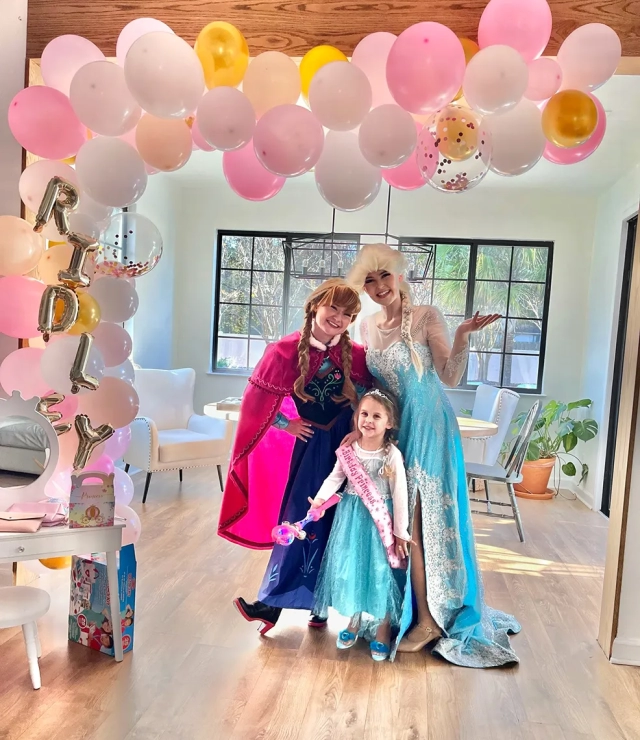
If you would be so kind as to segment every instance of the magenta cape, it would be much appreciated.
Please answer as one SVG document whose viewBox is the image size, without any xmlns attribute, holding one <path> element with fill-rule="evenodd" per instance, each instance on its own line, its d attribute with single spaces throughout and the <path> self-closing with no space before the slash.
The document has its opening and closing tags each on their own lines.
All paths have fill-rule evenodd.
<svg viewBox="0 0 640 740">
<path fill-rule="evenodd" d="M 291 417 L 297 416 L 292 400 L 293 386 L 299 375 L 298 364 L 298 345 L 300 333 L 296 332 L 268 346 L 252 375 L 243 396 L 229 472 L 223 495 L 218 528 L 219 535 L 235 543 L 254 549 L 270 549 L 273 545 L 271 531 L 277 524 L 289 472 L 291 454 L 295 441 L 293 436 L 272 426 L 279 409 Z M 364 348 L 353 343 L 351 379 L 364 386 L 370 386 L 372 381 L 366 366 Z M 325 352 L 309 347 L 309 370 L 306 380 L 307 384 L 317 372 L 325 356 Z M 341 347 L 337 345 L 327 352 L 334 365 L 342 368 Z"/>
</svg>

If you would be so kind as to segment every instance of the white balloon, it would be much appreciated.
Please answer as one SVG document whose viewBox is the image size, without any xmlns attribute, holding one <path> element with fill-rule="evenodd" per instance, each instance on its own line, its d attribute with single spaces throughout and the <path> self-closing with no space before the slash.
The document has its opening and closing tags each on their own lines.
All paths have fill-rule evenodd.
<svg viewBox="0 0 640 740">
<path fill-rule="evenodd" d="M 557 60 L 562 70 L 563 77 L 561 90 L 575 89 L 587 92 L 595 90 L 602 85 L 614 74 L 621 57 L 621 42 L 615 31 L 604 24 L 598 23 L 590 23 L 577 28 L 565 39 L 558 51 Z"/>
<path fill-rule="evenodd" d="M 325 65 L 314 75 L 310 85 L 308 97 L 310 108 L 322 125 L 331 130 L 346 131 L 356 128 L 362 121 L 370 109 L 372 102 L 371 84 L 363 71 L 349 62 L 337 61 Z"/>
<path fill-rule="evenodd" d="M 542 115 L 540 110 L 534 102 L 524 99 L 515 108 L 501 116 L 489 116 L 484 120 L 491 134 L 492 146 L 492 154 L 490 169 L 498 174 L 505 176 L 513 176 L 522 174 L 532 168 L 541 159 L 546 143 L 542 127 Z"/>
<path fill-rule="evenodd" d="M 523 97 L 528 85 L 529 72 L 525 61 L 515 49 L 501 44 L 484 48 L 471 59 L 467 66 L 463 82 L 463 94 L 469 106 L 484 115 L 504 113 L 514 108 Z"/>
<path fill-rule="evenodd" d="M 391 168 L 398 166 L 408 159 L 415 150 L 417 139 L 416 124 L 411 114 L 394 104 L 386 104 L 373 109 L 365 116 L 358 133 L 360 150 L 367 161 L 376 167 Z"/>
<path fill-rule="evenodd" d="M 200 102 L 196 116 L 199 131 L 208 144 L 223 151 L 232 151 L 243 147 L 251 140 L 256 124 L 256 118 L 253 106 L 245 94 L 235 88 L 221 86 L 213 88 L 206 93 Z"/>
<path fill-rule="evenodd" d="M 132 385 L 134 384 L 135 378 L 135 371 L 133 365 L 130 360 L 127 359 L 124 363 L 115 367 L 107 368 L 104 372 L 104 377 L 112 377 L 120 379 Z"/>
<path fill-rule="evenodd" d="M 135 287 L 127 281 L 115 277 L 105 276 L 93 281 L 88 291 L 98 303 L 100 307 L 102 320 L 114 323 L 123 323 L 130 319 L 137 311 L 139 304 L 139 299 Z"/>
</svg>

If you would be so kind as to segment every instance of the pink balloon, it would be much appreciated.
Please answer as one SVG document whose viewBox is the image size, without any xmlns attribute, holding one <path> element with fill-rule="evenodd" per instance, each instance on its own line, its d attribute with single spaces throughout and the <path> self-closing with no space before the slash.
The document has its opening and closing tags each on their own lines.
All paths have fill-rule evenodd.
<svg viewBox="0 0 640 740">
<path fill-rule="evenodd" d="M 114 468 L 114 489 L 116 505 L 128 507 L 132 500 L 134 495 L 134 484 L 130 476 L 123 470 L 119 468 Z"/>
<path fill-rule="evenodd" d="M 372 91 L 372 108 L 385 104 L 395 102 L 390 92 L 387 83 L 386 74 L 387 60 L 391 49 L 397 38 L 394 34 L 386 32 L 375 32 L 362 39 L 353 51 L 351 63 L 362 70 L 369 80 Z"/>
<path fill-rule="evenodd" d="M 256 155 L 265 168 L 274 174 L 286 177 L 298 176 L 312 169 L 318 161 L 322 152 L 324 143 L 324 132 L 321 124 L 311 111 L 296 105 L 279 105 L 267 111 L 257 123 L 253 139 L 254 148 Z"/>
<path fill-rule="evenodd" d="M 74 76 L 79 69 L 89 63 L 106 59 L 98 47 L 87 39 L 80 36 L 68 34 L 60 36 L 50 41 L 42 52 L 41 61 L 41 72 L 45 84 L 62 92 L 65 96 L 69 95 L 71 83 Z"/>
<path fill-rule="evenodd" d="M 559 64 L 553 59 L 546 57 L 542 57 L 532 61 L 529 65 L 529 82 L 524 97 L 535 102 L 545 101 L 558 92 L 562 83 L 562 70 Z"/>
<path fill-rule="evenodd" d="M 388 55 L 386 74 L 389 89 L 398 105 L 410 112 L 424 115 L 440 109 L 452 101 L 461 87 L 466 65 L 464 51 L 461 43 L 454 33 L 444 25 L 433 22 L 421 22 L 408 27 L 395 41 Z"/>
<path fill-rule="evenodd" d="M 193 144 L 198 148 L 203 151 L 210 152 L 215 151 L 215 147 L 208 143 L 205 139 L 200 130 L 198 123 L 196 118 L 193 122 L 191 129 Z"/>
<path fill-rule="evenodd" d="M 108 475 L 114 472 L 114 465 L 112 460 L 104 453 L 96 462 L 91 464 L 91 468 L 85 468 L 85 472 L 100 472 Z"/>
<path fill-rule="evenodd" d="M 562 165 L 573 164 L 584 160 L 594 153 L 601 143 L 604 137 L 606 130 L 606 114 L 600 101 L 594 95 L 589 95 L 596 106 L 598 113 L 597 123 L 596 128 L 590 138 L 582 144 L 571 148 L 564 148 L 558 147 L 548 142 L 545 147 L 543 157 L 550 162 Z"/>
<path fill-rule="evenodd" d="M 437 169 L 439 158 L 439 152 L 434 138 L 430 131 L 428 126 L 421 128 L 418 134 L 418 141 L 416 149 L 416 163 L 421 174 L 425 182 L 435 174 Z"/>
<path fill-rule="evenodd" d="M 22 147 L 33 154 L 46 159 L 64 159 L 75 155 L 86 140 L 86 129 L 77 117 L 67 97 L 53 87 L 39 86 L 23 88 L 13 99 L 8 110 L 8 123 L 14 137 Z"/>
<path fill-rule="evenodd" d="M 546 47 L 550 37 L 552 28 L 552 16 L 547 0 L 491 0 L 482 13 L 478 30 L 478 42 L 481 49 L 495 45 L 507 45 L 517 50 L 527 63 L 540 56 Z"/>
<path fill-rule="evenodd" d="M 137 513 L 128 506 L 122 505 L 117 503 L 115 509 L 115 516 L 126 520 L 126 525 L 122 535 L 122 545 L 136 544 L 140 536 L 142 527 L 140 519 Z"/>
<path fill-rule="evenodd" d="M 74 427 L 70 431 L 58 437 L 59 446 L 60 450 L 57 471 L 68 468 L 72 468 L 79 443 L 78 437 Z M 105 444 L 101 443 L 96 448 L 91 455 L 87 464 L 86 468 L 90 470 L 92 464 L 98 460 L 104 454 Z"/>
<path fill-rule="evenodd" d="M 114 433 L 107 441 L 105 447 L 105 452 L 111 459 L 116 460 L 120 459 L 127 450 L 131 440 L 132 433 L 130 425 L 116 430 Z"/>
<path fill-rule="evenodd" d="M 71 475 L 72 471 L 70 467 L 66 467 L 61 469 L 57 469 L 53 476 L 46 483 L 44 492 L 49 498 L 62 500 L 68 502 L 70 497 L 71 485 Z"/>
<path fill-rule="evenodd" d="M 38 316 L 41 298 L 46 286 L 43 282 L 35 279 L 21 276 L 7 276 L 0 278 L 0 333 L 17 338 L 28 338 L 38 336 Z"/>
<path fill-rule="evenodd" d="M 161 32 L 174 33 L 170 27 L 161 21 L 151 18 L 138 18 L 128 23 L 121 32 L 118 38 L 116 46 L 116 56 L 118 64 L 123 67 L 125 62 L 126 56 L 130 48 L 136 40 L 147 33 L 156 32 Z"/>
<path fill-rule="evenodd" d="M 66 422 L 73 421 L 78 407 L 78 395 L 66 394 L 62 402 L 49 409 L 62 414 L 61 422 L 68 421 Z M 44 395 L 48 395 L 54 392 L 52 389 L 48 389 Z"/>
<path fill-rule="evenodd" d="M 254 109 L 246 95 L 236 88 L 222 86 L 213 88 L 207 92 L 199 103 L 196 118 L 200 132 L 204 138 L 210 145 L 223 151 L 231 151 L 245 146 L 252 139 L 256 119 Z"/>
<path fill-rule="evenodd" d="M 382 176 L 385 181 L 393 187 L 400 190 L 413 190 L 418 189 L 426 184 L 426 180 L 422 177 L 417 160 L 417 152 L 413 152 L 415 153 L 399 166 L 391 169 L 386 169 L 382 170 Z M 415 122 L 416 131 L 419 136 L 422 130 L 422 124 Z M 436 153 L 435 142 L 433 142 L 433 148 Z M 435 171 L 436 158 L 433 165 Z"/>
<path fill-rule="evenodd" d="M 132 349 L 132 340 L 129 334 L 123 327 L 118 324 L 101 321 L 92 333 L 94 338 L 95 345 L 99 350 L 102 355 L 106 367 L 115 367 L 121 364 L 130 356 Z"/>
<path fill-rule="evenodd" d="M 246 200 L 257 201 L 267 200 L 275 196 L 284 186 L 285 178 L 275 175 L 264 168 L 255 154 L 253 142 L 249 142 L 246 146 L 237 150 L 223 153 L 223 171 L 228 184 L 235 193 Z"/>
<path fill-rule="evenodd" d="M 43 396 L 49 388 L 43 379 L 40 370 L 40 361 L 45 349 L 26 347 L 17 350 L 8 355 L 0 365 L 0 385 L 9 396 L 17 389 L 24 399 Z"/>
<path fill-rule="evenodd" d="M 131 385 L 120 379 L 105 376 L 101 381 L 98 389 L 88 394 L 82 395 L 79 399 L 79 413 L 88 414 L 93 427 L 102 424 L 108 424 L 115 428 L 119 428 L 129 425 L 135 418 L 139 409 L 139 400 L 137 392 Z"/>
</svg>

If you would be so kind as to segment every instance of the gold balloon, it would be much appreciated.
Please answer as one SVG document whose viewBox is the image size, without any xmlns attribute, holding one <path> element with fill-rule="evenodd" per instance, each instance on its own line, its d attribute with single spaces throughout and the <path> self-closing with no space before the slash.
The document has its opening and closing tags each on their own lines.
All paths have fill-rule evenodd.
<svg viewBox="0 0 640 740">
<path fill-rule="evenodd" d="M 587 93 L 575 90 L 564 90 L 552 96 L 543 110 L 542 117 L 543 132 L 548 141 L 559 147 L 570 148 L 577 146 L 585 142 L 594 133 L 597 123 L 598 115 L 596 105 Z"/>
<path fill-rule="evenodd" d="M 328 45 L 321 45 L 313 48 L 305 54 L 300 63 L 301 90 L 305 98 L 307 99 L 311 82 L 313 78 L 320 68 L 331 62 L 338 61 L 348 61 L 344 53 L 332 46 Z"/>
<path fill-rule="evenodd" d="M 85 467 L 92 453 L 98 445 L 110 438 L 114 433 L 114 429 L 110 425 L 104 424 L 94 429 L 91 424 L 88 416 L 83 414 L 75 416 L 75 427 L 78 438 L 78 446 L 73 465 L 73 470 L 80 470 Z"/>
<path fill-rule="evenodd" d="M 56 557 L 50 558 L 40 559 L 40 563 L 47 568 L 55 570 L 69 568 L 71 565 L 71 556 L 64 556 L 60 557 Z"/>
<path fill-rule="evenodd" d="M 463 37 L 460 37 L 459 39 L 462 45 L 465 57 L 465 66 L 469 64 L 469 61 L 480 51 L 478 44 L 471 40 Z M 457 101 L 462 97 L 463 93 L 462 86 L 453 101 Z"/>
<path fill-rule="evenodd" d="M 71 335 L 79 335 L 83 333 L 90 333 L 96 328 L 100 321 L 101 317 L 101 312 L 98 302 L 88 293 L 82 292 L 77 294 L 78 298 L 78 315 L 76 321 L 66 332 Z M 58 311 L 63 308 L 60 301 L 56 306 L 56 320 L 58 317 Z"/>
<path fill-rule="evenodd" d="M 222 21 L 216 21 L 209 24 L 199 33 L 194 46 L 195 51 L 203 68 L 206 85 L 209 89 L 219 86 L 228 86 L 235 87 L 242 81 L 249 62 L 249 50 L 246 40 L 240 31 L 233 25 Z"/>
<path fill-rule="evenodd" d="M 454 105 L 450 105 L 433 115 L 437 118 L 436 125 L 436 145 L 442 156 L 453 161 L 464 161 L 473 155 L 478 147 L 478 130 L 473 119 L 466 114 L 464 110 Z"/>
</svg>

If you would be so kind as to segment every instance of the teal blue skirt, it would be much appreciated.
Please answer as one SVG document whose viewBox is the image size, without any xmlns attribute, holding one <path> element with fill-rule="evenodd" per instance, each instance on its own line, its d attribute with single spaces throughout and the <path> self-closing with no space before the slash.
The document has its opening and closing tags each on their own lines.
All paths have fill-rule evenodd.
<svg viewBox="0 0 640 740">
<path fill-rule="evenodd" d="M 402 613 L 403 593 L 406 571 L 391 568 L 380 535 L 368 510 L 357 495 L 345 494 L 338 504 L 331 532 L 321 565 L 315 590 L 313 613 L 326 618 L 330 606 L 343 616 L 350 617 L 358 613 L 363 613 L 381 621 L 388 615 L 393 626 L 399 626 Z M 387 507 L 392 517 L 392 500 L 388 499 Z"/>
</svg>

